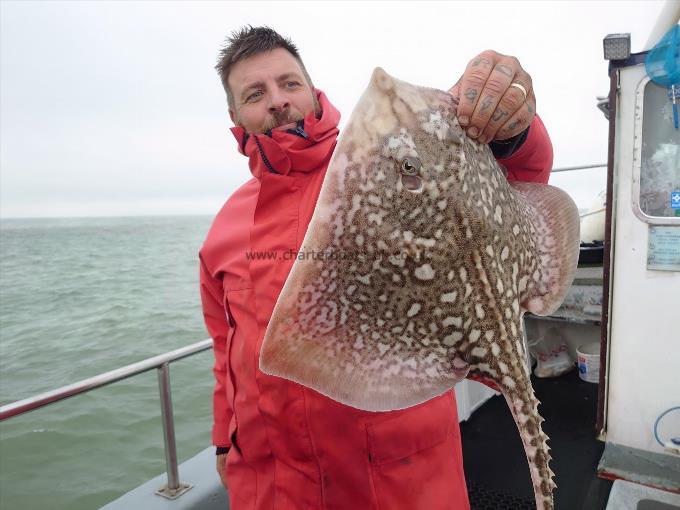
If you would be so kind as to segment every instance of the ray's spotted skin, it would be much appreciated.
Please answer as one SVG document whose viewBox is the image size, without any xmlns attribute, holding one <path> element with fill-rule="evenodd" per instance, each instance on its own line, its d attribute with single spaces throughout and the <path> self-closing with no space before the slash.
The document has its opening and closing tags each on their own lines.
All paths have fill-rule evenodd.
<svg viewBox="0 0 680 510">
<path fill-rule="evenodd" d="M 467 137 L 456 120 L 456 100 L 446 92 L 403 83 L 377 68 L 343 132 L 331 162 L 301 250 L 277 302 L 262 345 L 260 368 L 266 373 L 299 382 L 345 404 L 365 410 L 380 411 L 410 407 L 443 393 L 470 374 L 489 379 L 499 386 L 518 426 L 529 464 L 538 510 L 552 510 L 553 474 L 548 465 L 550 457 L 530 380 L 522 334 L 522 314 L 527 310 L 540 315 L 550 314 L 562 301 L 575 273 L 579 244 L 577 207 L 565 193 L 546 184 L 508 183 L 487 146 Z"/>
</svg>

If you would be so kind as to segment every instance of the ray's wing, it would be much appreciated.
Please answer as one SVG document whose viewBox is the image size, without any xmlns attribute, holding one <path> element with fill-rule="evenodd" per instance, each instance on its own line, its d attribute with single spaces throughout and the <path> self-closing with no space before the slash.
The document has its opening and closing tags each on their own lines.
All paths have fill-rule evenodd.
<svg viewBox="0 0 680 510">
<path fill-rule="evenodd" d="M 525 269 L 523 276 L 526 282 L 532 282 L 536 285 L 530 286 L 523 284 L 521 278 L 519 284 L 521 306 L 528 311 L 537 315 L 545 316 L 555 311 L 563 301 L 572 282 L 576 271 L 580 245 L 580 221 L 577 207 L 569 195 L 557 187 L 533 183 L 514 182 L 510 185 L 519 194 L 524 216 L 533 218 L 532 227 L 532 236 L 535 241 L 538 268 L 530 273 Z"/>
</svg>

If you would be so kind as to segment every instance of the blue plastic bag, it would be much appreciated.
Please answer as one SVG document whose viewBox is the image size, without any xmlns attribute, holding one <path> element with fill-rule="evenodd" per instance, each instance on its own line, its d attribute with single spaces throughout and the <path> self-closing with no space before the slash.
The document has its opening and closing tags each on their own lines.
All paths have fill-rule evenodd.
<svg viewBox="0 0 680 510">
<path fill-rule="evenodd" d="M 680 97 L 680 25 L 676 25 L 662 37 L 660 41 L 648 54 L 645 60 L 646 71 L 648 75 L 654 82 L 670 89 L 669 94 L 669 98 L 673 104 L 673 113 L 674 127 L 678 130 L 679 124 L 677 101 Z"/>
</svg>

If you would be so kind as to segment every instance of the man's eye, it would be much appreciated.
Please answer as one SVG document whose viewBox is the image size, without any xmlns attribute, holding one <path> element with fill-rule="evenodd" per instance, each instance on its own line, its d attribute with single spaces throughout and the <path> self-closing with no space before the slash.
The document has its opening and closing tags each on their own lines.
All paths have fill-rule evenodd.
<svg viewBox="0 0 680 510">
<path fill-rule="evenodd" d="M 251 102 L 251 101 L 259 99 L 259 98 L 261 95 L 261 91 L 257 91 L 247 96 L 246 101 L 247 102 Z"/>
<path fill-rule="evenodd" d="M 292 88 L 299 86 L 301 84 L 298 82 L 292 81 L 288 81 L 286 85 L 287 87 Z"/>
</svg>

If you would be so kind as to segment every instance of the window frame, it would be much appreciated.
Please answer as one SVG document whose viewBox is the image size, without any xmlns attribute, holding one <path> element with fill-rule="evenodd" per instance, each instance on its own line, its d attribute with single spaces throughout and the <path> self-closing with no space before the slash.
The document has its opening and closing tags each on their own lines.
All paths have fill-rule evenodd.
<svg viewBox="0 0 680 510">
<path fill-rule="evenodd" d="M 634 213 L 637 218 L 646 223 L 652 225 L 680 225 L 680 216 L 673 217 L 655 216 L 651 216 L 647 214 L 641 209 L 640 202 L 641 180 L 642 146 L 644 106 L 644 96 L 646 87 L 651 80 L 646 74 L 637 86 L 636 95 L 634 121 L 633 162 L 632 180 L 633 179 L 631 204 Z"/>
</svg>

